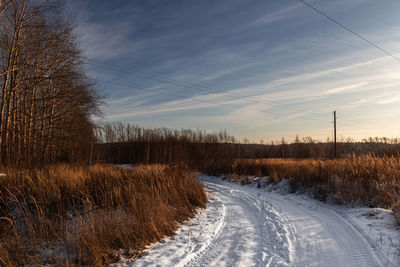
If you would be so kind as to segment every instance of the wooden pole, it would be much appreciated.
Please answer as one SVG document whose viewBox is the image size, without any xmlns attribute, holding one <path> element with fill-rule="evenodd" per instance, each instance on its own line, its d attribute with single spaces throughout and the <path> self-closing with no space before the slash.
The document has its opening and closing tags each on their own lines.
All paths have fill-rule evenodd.
<svg viewBox="0 0 400 267">
<path fill-rule="evenodd" d="M 337 158 L 337 144 L 336 129 L 336 111 L 334 111 L 334 157 Z"/>
</svg>

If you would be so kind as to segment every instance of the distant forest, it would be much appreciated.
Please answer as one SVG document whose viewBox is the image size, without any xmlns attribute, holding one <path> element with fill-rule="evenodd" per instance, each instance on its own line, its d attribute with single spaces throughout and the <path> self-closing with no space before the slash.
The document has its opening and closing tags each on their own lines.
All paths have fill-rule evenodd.
<svg viewBox="0 0 400 267">
<path fill-rule="evenodd" d="M 182 161 L 203 163 L 213 160 L 219 160 L 239 158 L 334 158 L 334 147 L 332 142 L 321 142 L 308 137 L 300 138 L 296 136 L 294 142 L 288 143 L 284 141 L 267 144 L 251 144 L 246 141 L 241 143 L 225 130 L 215 133 L 206 133 L 205 131 L 184 129 L 178 130 L 163 128 L 146 129 L 132 124 L 116 123 L 108 123 L 97 129 L 97 143 L 94 149 L 94 161 L 120 163 L 174 163 Z M 367 138 L 360 142 L 356 142 L 349 139 L 337 143 L 337 153 L 340 158 L 353 154 L 358 155 L 373 154 L 377 156 L 389 155 L 387 156 L 398 155 L 400 148 L 400 139 L 379 138 Z"/>
</svg>

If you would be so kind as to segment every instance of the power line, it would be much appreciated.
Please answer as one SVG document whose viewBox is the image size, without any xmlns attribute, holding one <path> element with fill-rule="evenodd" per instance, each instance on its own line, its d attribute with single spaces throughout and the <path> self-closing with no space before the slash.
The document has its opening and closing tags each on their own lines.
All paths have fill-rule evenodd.
<svg viewBox="0 0 400 267">
<path fill-rule="evenodd" d="M 159 76 L 160 75 L 151 74 L 147 72 L 137 71 L 131 71 L 131 72 L 113 67 L 98 64 L 88 63 L 90 65 L 111 70 L 117 72 L 123 72 L 129 74 L 133 74 L 151 79 L 163 82 L 182 85 L 193 89 L 197 89 L 197 90 L 210 92 L 218 94 L 224 94 L 231 95 L 231 97 L 238 99 L 243 100 L 243 98 L 253 98 L 257 96 L 248 96 L 232 92 L 219 92 L 215 89 L 203 85 L 199 85 L 171 78 Z M 286 104 L 281 103 L 274 101 L 269 100 L 267 101 L 253 100 L 253 102 L 264 104 L 274 104 L 278 105 L 283 106 L 287 109 L 290 109 L 297 112 L 308 112 L 310 111 L 301 110 L 290 107 Z M 317 112 L 312 112 L 316 115 L 320 115 Z"/>
<path fill-rule="evenodd" d="M 151 91 L 167 95 L 178 97 L 186 98 L 186 96 L 181 95 L 173 93 L 171 93 L 159 90 L 150 88 L 142 88 L 122 83 L 118 82 L 112 82 L 103 80 L 99 80 L 100 82 L 112 84 L 119 85 L 129 88 L 134 89 L 141 91 Z M 223 102 L 206 99 L 196 99 L 196 101 L 210 103 L 227 106 L 236 109 L 239 108 L 230 104 L 224 103 Z M 268 114 L 270 114 L 282 116 L 289 116 L 289 114 L 280 113 L 268 111 L 269 112 L 263 111 L 262 111 L 252 108 L 248 108 L 247 106 L 246 110 L 252 110 Z M 312 118 L 297 116 L 299 118 L 311 120 Z"/>
<path fill-rule="evenodd" d="M 110 70 L 116 72 L 131 74 L 162 82 L 175 84 L 182 85 L 186 87 L 199 90 L 205 92 L 203 91 L 219 94 L 226 94 L 233 98 L 243 100 L 243 98 L 254 98 L 258 96 L 249 96 L 236 93 L 232 92 L 222 92 L 222 93 L 217 90 L 207 86 L 201 85 L 167 77 L 160 76 L 155 74 L 153 74 L 146 72 L 134 70 L 128 71 L 114 66 L 106 65 L 99 63 L 86 63 L 89 65 Z M 251 101 L 261 104 L 273 104 L 284 107 L 286 109 L 292 110 L 298 112 L 310 112 L 309 110 L 302 110 L 291 107 L 286 104 L 275 101 L 267 100 L 253 100 Z M 322 117 L 322 112 L 311 112 L 311 113 Z M 326 117 L 323 117 L 325 121 Z M 313 117 L 309 119 L 314 119 Z"/>
<path fill-rule="evenodd" d="M 312 9 L 321 15 L 333 22 L 337 25 L 354 35 L 365 42 L 389 56 L 398 61 L 400 61 L 400 58 L 396 56 L 387 50 L 376 44 L 360 34 L 351 29 L 336 19 L 330 16 L 314 6 L 304 0 L 298 0 L 308 7 Z M 346 121 L 353 122 L 351 123 L 360 122 L 353 119 L 341 118 Z M 354 125 L 350 125 L 346 123 L 344 124 L 350 127 L 354 127 Z M 366 131 L 366 128 L 362 126 L 362 130 Z"/>
<path fill-rule="evenodd" d="M 90 65 L 115 71 L 138 75 L 146 78 L 163 82 L 182 85 L 186 87 L 203 91 L 207 91 L 215 93 L 222 93 L 210 87 L 187 82 L 176 79 L 164 77 L 148 73 L 141 71 L 133 71 L 119 70 L 112 68 L 108 65 L 107 66 L 93 63 L 87 63 Z M 356 36 L 369 44 L 382 52 L 400 62 L 400 58 L 394 55 L 385 49 L 377 45 L 363 36 L 354 31 L 342 23 L 305 1 L 303 0 L 298 0 L 305 5 L 312 9 L 333 22 L 342 28 Z M 303 110 L 296 109 L 292 107 L 288 107 L 287 104 L 280 103 L 276 101 L 264 101 L 256 100 L 252 102 L 263 104 L 272 104 L 284 106 L 287 109 L 293 110 L 297 112 L 305 112 Z M 223 92 L 223 93 L 239 99 L 243 100 L 243 98 L 253 98 L 258 96 L 249 96 L 236 93 L 232 92 Z M 213 103 L 221 105 L 229 106 L 234 108 L 238 108 L 237 107 L 224 103 L 217 101 L 208 100 L 202 99 L 197 99 L 198 101 L 205 102 Z M 181 95 L 169 93 L 159 90 L 152 90 L 162 94 L 183 97 L 187 97 Z M 297 118 L 301 118 L 310 120 L 314 120 L 323 121 L 315 118 L 305 117 L 298 116 Z M 129 85 L 123 85 L 132 88 L 136 88 L 136 89 L 148 91 L 152 89 L 145 89 L 136 87 Z M 267 112 L 272 114 L 289 116 L 285 114 L 273 112 Z M 250 110 L 250 107 L 245 109 Z M 258 110 L 256 111 L 263 112 Z"/>
<path fill-rule="evenodd" d="M 400 59 L 388 51 L 381 47 L 375 44 L 371 41 L 359 34 L 352 30 L 348 27 L 325 13 L 307 2 L 303 0 L 298 0 L 307 6 L 333 22 L 342 28 L 346 30 L 369 44 L 382 52 L 400 62 Z M 221 93 L 209 87 L 186 82 L 175 79 L 162 77 L 156 75 L 143 72 L 135 71 L 131 71 L 136 75 L 151 79 L 169 83 L 178 83 L 187 87 L 193 88 L 199 90 L 198 88 L 205 89 L 214 93 Z M 291 109 L 295 111 L 300 111 L 286 105 L 288 104 L 282 104 L 276 101 L 253 101 L 255 102 L 267 104 L 285 105 L 285 109 Z M 257 96 L 247 96 L 232 92 L 224 92 L 225 94 L 234 95 L 238 98 L 242 99 L 245 98 L 251 98 Z M 88 63 L 91 65 L 103 68 L 112 69 L 108 66 L 103 66 L 99 64 Z M 215 103 L 222 105 L 227 105 L 217 101 L 205 100 L 203 99 L 199 101 L 204 101 L 208 102 Z M 178 96 L 182 97 L 182 96 L 175 94 L 166 93 L 157 89 L 157 92 L 165 94 Z M 128 73 L 127 71 L 123 70 L 117 70 L 113 69 L 111 70 L 116 71 Z M 268 113 L 282 115 L 288 115 L 286 114 L 280 114 L 272 112 Z M 315 119 L 313 118 L 306 118 L 304 119 Z M 304 118 L 304 117 L 297 116 L 300 118 Z M 148 88 L 144 90 L 149 90 Z"/>
<path fill-rule="evenodd" d="M 97 64 L 91 63 L 87 63 L 90 65 L 115 71 L 138 75 L 147 78 L 163 82 L 172 83 L 177 83 L 185 86 L 191 88 L 199 90 L 201 89 L 205 89 L 210 92 L 217 93 L 222 93 L 210 87 L 187 82 L 176 79 L 164 77 L 148 73 L 141 71 L 131 71 L 131 72 L 124 70 L 112 68 L 108 65 L 108 66 Z M 400 59 L 388 51 L 381 47 L 375 44 L 371 41 L 351 29 L 345 25 L 322 11 L 309 3 L 303 0 L 298 0 L 305 5 L 314 10 L 320 14 L 354 35 L 361 39 L 382 52 L 395 59 L 400 61 Z M 268 101 L 264 100 L 264 101 L 257 100 L 253 102 L 264 104 L 274 104 L 283 106 L 287 109 L 293 110 L 297 112 L 305 112 L 302 110 L 296 109 L 292 107 L 288 107 L 287 104 L 280 103 L 276 101 Z M 233 95 L 238 99 L 249 98 L 253 98 L 257 96 L 249 96 L 236 93 L 232 92 L 223 92 L 224 94 Z"/>
<path fill-rule="evenodd" d="M 352 127 L 354 127 L 354 123 L 360 124 L 358 123 L 360 123 L 360 119 L 361 119 L 363 118 L 357 119 L 352 119 L 345 117 L 344 118 L 341 114 L 341 119 L 347 121 L 347 126 Z M 386 125 L 381 123 L 374 120 L 373 119 L 373 123 L 378 126 L 384 126 Z M 368 127 L 367 125 L 367 128 L 362 128 L 364 129 L 368 129 Z M 350 125 L 350 123 L 353 123 L 353 125 Z M 371 129 L 374 127 L 369 127 Z M 371 118 L 368 119 L 371 120 Z M 365 127 L 364 125 L 363 127 Z"/>
<path fill-rule="evenodd" d="M 359 120 L 352 118 L 348 118 L 345 116 L 341 115 L 340 117 L 341 119 L 346 121 L 350 123 L 360 123 L 360 120 Z"/>
<path fill-rule="evenodd" d="M 350 135 L 350 133 L 360 132 L 364 132 L 367 137 L 367 133 L 374 129 L 375 129 L 378 127 L 385 127 L 385 125 L 380 123 L 376 124 L 373 126 L 358 125 L 355 127 L 354 123 L 359 123 L 359 121 L 347 119 L 348 118 L 343 118 L 343 116 L 340 116 L 341 121 L 341 125 L 343 126 L 341 131 L 345 133 L 344 135 Z M 344 123 L 343 121 L 344 119 Z"/>
<path fill-rule="evenodd" d="M 307 2 L 303 0 L 298 0 L 310 8 L 314 10 L 320 14 L 333 22 L 339 26 L 344 29 L 361 39 L 369 44 L 382 52 L 398 61 L 400 61 L 400 58 L 394 55 L 385 49 L 377 45 L 368 39 L 354 31 L 342 23 L 330 16 L 325 13 L 319 9 Z"/>
<path fill-rule="evenodd" d="M 171 93 L 160 90 L 149 88 L 143 88 L 130 85 L 118 82 L 113 82 L 102 80 L 98 80 L 101 82 L 106 83 L 123 86 L 128 88 L 135 89 L 141 91 L 151 91 L 166 95 L 168 95 L 176 97 L 181 97 L 185 98 L 187 97 L 179 94 Z M 206 99 L 196 99 L 196 101 L 210 103 L 226 106 L 232 108 L 236 109 L 239 108 L 230 104 L 224 103 L 223 102 Z M 249 108 L 247 107 L 243 109 L 250 110 L 252 110 L 260 112 L 267 114 L 271 114 L 281 116 L 289 116 L 290 114 L 279 113 L 275 112 L 258 110 L 253 108 Z M 300 116 L 296 116 L 296 118 L 299 118 L 307 120 L 317 120 L 320 122 L 325 122 L 327 121 L 318 120 L 318 119 Z"/>
</svg>

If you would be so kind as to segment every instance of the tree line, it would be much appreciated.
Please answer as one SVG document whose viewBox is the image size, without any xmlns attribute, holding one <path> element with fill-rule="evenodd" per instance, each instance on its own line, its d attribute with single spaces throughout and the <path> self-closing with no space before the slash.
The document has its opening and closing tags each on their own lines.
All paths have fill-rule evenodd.
<svg viewBox="0 0 400 267">
<path fill-rule="evenodd" d="M 63 18 L 63 5 L 61 1 L 51 0 L 42 1 L 26 0 L 0 0 L 0 157 L 0 165 L 29 166 L 46 164 L 58 161 L 73 161 L 87 158 L 90 151 L 90 141 L 93 136 L 93 125 L 91 121 L 91 115 L 98 113 L 99 99 L 90 79 L 84 74 L 82 54 L 77 45 L 71 24 Z"/>
<path fill-rule="evenodd" d="M 96 143 L 93 153 L 93 161 L 115 163 L 140 163 L 147 164 L 151 163 L 172 164 L 180 162 L 184 162 L 190 166 L 203 169 L 210 164 L 216 164 L 221 160 L 229 160 L 234 158 L 235 154 L 236 141 L 234 137 L 228 134 L 226 130 L 222 130 L 217 133 L 207 133 L 201 130 L 196 130 L 184 129 L 176 130 L 165 128 L 146 129 L 133 124 L 115 123 L 107 123 L 97 129 L 96 134 Z"/>
<path fill-rule="evenodd" d="M 99 162 L 122 163 L 159 163 L 168 164 L 180 162 L 185 162 L 194 167 L 202 169 L 211 165 L 216 165 L 221 161 L 231 161 L 238 158 L 334 158 L 334 145 L 329 140 L 322 142 L 309 137 L 300 138 L 296 136 L 293 142 L 289 143 L 284 140 L 267 144 L 252 144 L 245 140 L 241 142 L 225 130 L 215 133 L 207 133 L 201 130 L 157 128 L 149 129 L 143 128 L 136 125 L 117 122 L 115 123 L 107 123 L 96 129 L 96 144 L 94 148 L 93 160 Z M 337 143 L 338 156 L 343 157 L 354 154 L 358 155 L 373 154 L 377 156 L 390 155 L 398 155 L 400 148 L 400 143 L 398 139 L 378 138 L 370 138 L 357 142 L 348 138 Z"/>
</svg>

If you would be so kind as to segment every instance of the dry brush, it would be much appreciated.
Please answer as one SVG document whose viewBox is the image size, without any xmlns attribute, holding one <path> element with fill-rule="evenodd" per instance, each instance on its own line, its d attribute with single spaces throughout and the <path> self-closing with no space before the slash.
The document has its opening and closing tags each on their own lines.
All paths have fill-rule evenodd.
<svg viewBox="0 0 400 267">
<path fill-rule="evenodd" d="M 0 177 L 0 265 L 9 266 L 34 264 L 81 265 L 100 265 L 118 260 L 121 253 L 131 256 L 137 256 L 146 245 L 159 239 L 166 235 L 172 235 L 178 224 L 194 215 L 196 208 L 205 206 L 206 196 L 199 181 L 182 166 L 169 167 L 160 165 L 144 166 L 133 169 L 123 169 L 113 166 L 97 165 L 90 167 L 58 165 L 51 167 L 24 171 L 9 169 L 6 176 Z"/>
<path fill-rule="evenodd" d="M 242 159 L 236 160 L 234 164 L 225 167 L 225 173 L 230 173 L 236 175 L 236 177 L 256 176 L 260 177 L 269 176 L 271 182 L 276 182 L 282 179 L 289 179 L 291 190 L 295 191 L 300 188 L 312 188 L 316 197 L 322 200 L 332 197 L 339 201 L 356 204 L 368 205 L 372 207 L 379 207 L 388 208 L 398 211 L 400 203 L 400 158 L 392 156 L 375 157 L 371 155 L 365 156 L 352 156 L 345 158 L 329 160 L 327 159 L 304 159 L 300 160 L 294 159 Z M 400 218 L 400 211 L 395 214 Z"/>
</svg>

